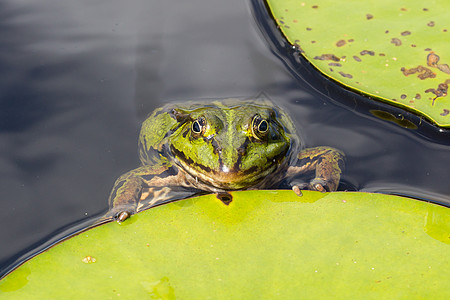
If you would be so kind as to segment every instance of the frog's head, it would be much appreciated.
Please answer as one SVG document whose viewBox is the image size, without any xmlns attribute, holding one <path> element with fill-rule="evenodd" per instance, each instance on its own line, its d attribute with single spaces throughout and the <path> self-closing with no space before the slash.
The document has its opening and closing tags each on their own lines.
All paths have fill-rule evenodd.
<svg viewBox="0 0 450 300">
<path fill-rule="evenodd" d="M 290 119 L 284 112 L 267 102 L 263 106 L 259 103 L 242 101 L 235 104 L 227 104 L 222 101 L 209 106 L 204 106 L 191 109 L 173 109 L 171 113 L 178 123 L 172 127 L 173 132 L 168 140 L 169 148 L 176 164 L 194 177 L 210 185 L 220 189 L 242 189 L 254 185 L 270 174 L 286 167 L 297 143 L 297 138 L 294 127 Z"/>
</svg>

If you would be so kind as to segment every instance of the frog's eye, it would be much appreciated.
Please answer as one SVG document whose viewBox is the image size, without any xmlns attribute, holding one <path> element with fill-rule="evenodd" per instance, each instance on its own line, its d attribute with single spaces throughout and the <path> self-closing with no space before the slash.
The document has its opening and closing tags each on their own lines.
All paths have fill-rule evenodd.
<svg viewBox="0 0 450 300">
<path fill-rule="evenodd" d="M 206 122 L 205 118 L 201 117 L 200 117 L 193 122 L 191 128 L 192 133 L 196 136 L 203 134 L 206 128 Z"/>
<path fill-rule="evenodd" d="M 255 115 L 252 121 L 252 135 L 259 139 L 263 139 L 267 134 L 269 131 L 269 123 L 259 115 Z"/>
</svg>

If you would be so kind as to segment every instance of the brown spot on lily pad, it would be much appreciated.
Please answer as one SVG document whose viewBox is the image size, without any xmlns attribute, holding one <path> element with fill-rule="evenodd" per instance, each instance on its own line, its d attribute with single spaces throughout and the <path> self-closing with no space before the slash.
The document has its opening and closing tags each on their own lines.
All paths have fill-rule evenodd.
<svg viewBox="0 0 450 300">
<path fill-rule="evenodd" d="M 369 20 L 373 19 L 374 16 L 371 14 L 366 14 L 366 19 Z"/>
<path fill-rule="evenodd" d="M 402 44 L 401 40 L 397 38 L 392 38 L 391 41 L 391 43 L 395 45 L 396 46 L 401 46 Z"/>
<path fill-rule="evenodd" d="M 418 78 L 420 78 L 422 80 L 429 78 L 435 78 L 436 76 L 437 75 L 430 70 L 430 69 L 425 67 L 421 65 L 417 66 L 419 67 L 408 69 L 402 67 L 401 70 L 405 76 L 418 73 Z"/>
<path fill-rule="evenodd" d="M 311 31 L 313 29 L 308 27 L 306 29 L 307 31 Z"/>
<path fill-rule="evenodd" d="M 216 194 L 216 197 L 220 200 L 226 205 L 228 206 L 232 201 L 232 195 L 226 192 L 221 192 Z"/>
<path fill-rule="evenodd" d="M 319 8 L 319 6 L 317 5 L 313 5 L 312 8 L 315 9 Z"/>
<path fill-rule="evenodd" d="M 375 54 L 375 52 L 370 50 L 364 50 L 360 52 L 360 55 L 365 56 L 363 55 L 367 55 L 374 56 Z"/>
<path fill-rule="evenodd" d="M 444 116 L 445 116 L 449 115 L 450 111 L 449 109 L 443 109 L 443 112 L 439 115 Z"/>
<path fill-rule="evenodd" d="M 421 95 L 418 93 L 417 93 L 414 98 L 418 100 L 421 99 Z"/>
<path fill-rule="evenodd" d="M 362 61 L 361 58 L 360 58 L 357 56 L 353 56 L 354 60 L 358 62 L 361 62 Z"/>
<path fill-rule="evenodd" d="M 445 73 L 450 74 L 450 66 L 449 68 L 448 64 L 438 64 L 438 63 L 440 59 L 439 55 L 433 52 L 431 52 L 427 57 L 427 65 L 429 65 L 431 67 L 437 68 L 441 71 Z"/>
<path fill-rule="evenodd" d="M 432 93 L 437 96 L 433 99 L 433 101 L 432 105 L 434 105 L 434 101 L 439 97 L 443 97 L 447 96 L 448 90 L 448 84 L 450 84 L 450 79 L 447 79 L 446 81 L 440 84 L 439 84 L 437 89 L 431 88 L 426 90 L 425 93 Z"/>
<path fill-rule="evenodd" d="M 401 33 L 402 36 L 406 36 L 411 34 L 411 32 L 409 31 L 405 31 Z"/>
<path fill-rule="evenodd" d="M 437 67 L 439 70 L 445 73 L 450 74 L 450 68 L 448 64 L 438 64 Z"/>
<path fill-rule="evenodd" d="M 339 63 L 330 63 L 327 65 L 332 66 L 341 67 L 343 66 Z"/>
<path fill-rule="evenodd" d="M 319 60 L 325 60 L 340 61 L 340 58 L 336 56 L 333 54 L 323 54 L 320 56 L 315 56 L 314 59 Z"/>
<path fill-rule="evenodd" d="M 402 99 L 404 99 L 408 96 L 404 94 L 403 94 L 399 97 Z"/>
<path fill-rule="evenodd" d="M 340 75 L 346 78 L 352 78 L 354 77 L 350 74 L 348 74 L 343 72 L 339 72 Z"/>
<path fill-rule="evenodd" d="M 435 25 L 435 22 L 433 21 L 429 21 L 431 22 L 427 23 L 427 26 L 432 27 L 436 26 Z"/>
<path fill-rule="evenodd" d="M 339 40 L 336 44 L 337 47 L 341 47 L 345 45 L 346 43 L 346 41 L 344 40 Z"/>
<path fill-rule="evenodd" d="M 437 67 L 437 63 L 439 62 L 440 58 L 440 57 L 433 52 L 432 51 L 429 55 L 428 53 L 427 60 L 427 64 L 428 66 Z"/>
</svg>

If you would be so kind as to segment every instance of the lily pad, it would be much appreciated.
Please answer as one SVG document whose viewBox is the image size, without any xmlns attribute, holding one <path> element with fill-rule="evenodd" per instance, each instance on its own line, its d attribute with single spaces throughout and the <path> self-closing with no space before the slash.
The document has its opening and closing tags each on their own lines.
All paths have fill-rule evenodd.
<svg viewBox="0 0 450 300">
<path fill-rule="evenodd" d="M 356 0 L 339 1 L 327 0 L 317 0 L 313 2 L 292 0 L 267 0 L 268 5 L 280 29 L 290 43 L 299 49 L 304 57 L 323 74 L 350 88 L 367 95 L 371 98 L 383 101 L 421 115 L 443 127 L 450 127 L 450 98 L 447 94 L 450 83 L 450 20 L 447 13 L 450 9 L 450 1 L 440 0 L 429 2 L 413 0 L 405 1 L 377 1 L 367 2 Z"/>
<path fill-rule="evenodd" d="M 450 298 L 448 283 L 450 275 L 450 209 L 441 206 L 396 196 L 343 192 L 323 194 L 318 192 L 305 192 L 303 197 L 298 197 L 291 191 L 246 191 L 231 193 L 233 200 L 227 205 L 212 195 L 183 200 L 154 208 L 138 214 L 121 224 L 108 223 L 84 232 L 53 247 L 25 263 L 0 281 L 1 299 L 96 298 L 104 299 L 119 296 L 130 298 L 186 299 L 325 298 L 346 298 L 363 295 L 370 298 L 393 298 L 413 296 L 417 298 Z"/>
</svg>

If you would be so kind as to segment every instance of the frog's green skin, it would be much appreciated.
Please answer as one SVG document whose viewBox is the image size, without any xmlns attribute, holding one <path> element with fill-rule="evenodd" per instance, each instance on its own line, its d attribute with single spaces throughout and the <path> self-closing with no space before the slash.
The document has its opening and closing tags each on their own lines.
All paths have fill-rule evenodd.
<svg viewBox="0 0 450 300">
<path fill-rule="evenodd" d="M 200 191 L 218 193 L 233 190 L 258 189 L 276 187 L 282 180 L 291 179 L 297 175 L 315 171 L 315 175 L 309 183 L 293 186 L 294 191 L 301 195 L 300 189 L 308 189 L 324 191 L 335 191 L 339 183 L 344 156 L 340 151 L 327 147 L 308 148 L 301 151 L 302 145 L 290 117 L 282 110 L 266 100 L 248 100 L 229 99 L 210 103 L 194 103 L 172 104 L 155 110 L 143 123 L 139 139 L 139 150 L 141 166 L 126 173 L 117 179 L 109 199 L 111 208 L 108 215 L 118 217 L 120 221 L 132 214 L 155 205 L 179 199 L 179 192 L 183 192 L 185 197 Z"/>
</svg>

